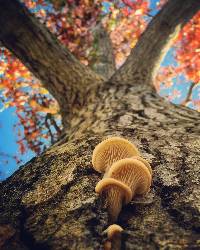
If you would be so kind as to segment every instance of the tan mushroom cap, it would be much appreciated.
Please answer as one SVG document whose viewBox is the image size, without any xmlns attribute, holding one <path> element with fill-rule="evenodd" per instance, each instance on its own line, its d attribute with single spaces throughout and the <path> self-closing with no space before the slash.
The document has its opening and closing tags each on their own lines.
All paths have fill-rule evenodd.
<svg viewBox="0 0 200 250">
<path fill-rule="evenodd" d="M 95 190 L 97 193 L 101 193 L 106 190 L 110 191 L 108 190 L 111 188 L 118 187 L 118 189 L 120 189 L 123 194 L 125 204 L 126 204 L 130 202 L 132 198 L 132 190 L 127 185 L 120 181 L 112 178 L 104 178 L 98 182 L 95 188 Z M 113 204 L 114 203 L 117 201 L 113 200 Z"/>
<path fill-rule="evenodd" d="M 111 225 L 103 232 L 107 233 L 107 236 L 109 240 L 113 239 L 114 238 L 116 234 L 121 234 L 121 233 L 123 230 L 124 229 L 120 226 L 116 224 L 113 224 Z"/>
<path fill-rule="evenodd" d="M 103 179 L 99 181 L 95 189 L 96 193 L 100 193 L 105 192 L 108 206 L 108 210 L 110 217 L 113 222 L 117 219 L 123 205 L 129 203 L 132 199 L 135 194 L 144 194 L 148 192 L 150 188 L 152 178 L 150 170 L 140 159 L 132 158 L 126 158 L 116 162 L 111 166 Z"/>
<path fill-rule="evenodd" d="M 106 171 L 113 163 L 121 159 L 135 156 L 139 156 L 139 152 L 136 147 L 132 143 L 125 139 L 118 137 L 112 137 L 103 141 L 94 148 L 92 159 L 92 163 L 95 170 L 102 173 Z"/>
<path fill-rule="evenodd" d="M 136 194 L 144 194 L 148 192 L 151 185 L 152 176 L 149 170 L 143 162 L 137 159 L 131 158 L 127 158 L 118 161 L 113 164 L 109 170 L 107 174 L 107 178 L 112 178 L 121 182 L 122 182 L 129 187 L 132 191 L 132 197 Z"/>
<path fill-rule="evenodd" d="M 121 182 L 112 178 L 104 178 L 98 183 L 95 189 L 98 193 L 104 192 L 104 193 L 106 197 L 108 211 L 110 220 L 113 222 L 116 221 L 119 214 L 121 210 L 124 203 L 126 204 L 131 201 L 132 196 L 132 192 L 130 188 L 128 186 Z"/>
<path fill-rule="evenodd" d="M 152 169 L 150 165 L 147 160 L 146 160 L 139 156 L 135 156 L 131 158 L 136 159 L 142 162 L 143 164 L 144 162 L 144 164 L 148 169 L 151 175 L 152 175 Z"/>
</svg>

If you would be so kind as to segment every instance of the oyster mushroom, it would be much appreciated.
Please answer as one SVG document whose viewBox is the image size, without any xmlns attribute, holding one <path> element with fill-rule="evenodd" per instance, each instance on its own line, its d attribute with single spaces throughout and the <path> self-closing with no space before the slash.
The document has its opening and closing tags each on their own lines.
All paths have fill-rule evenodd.
<svg viewBox="0 0 200 250">
<path fill-rule="evenodd" d="M 112 137 L 103 141 L 95 147 L 94 152 L 93 150 L 92 162 L 94 169 L 99 172 L 102 173 L 106 172 L 110 168 L 113 163 L 121 159 L 135 156 L 139 156 L 139 152 L 135 146 L 132 143 L 125 139 L 118 137 Z"/>
<path fill-rule="evenodd" d="M 126 158 L 113 163 L 106 174 L 106 177 L 99 181 L 95 189 L 96 193 L 105 193 L 108 206 L 108 210 L 111 220 L 112 221 L 116 221 L 120 211 L 123 205 L 129 203 L 136 194 L 140 194 L 140 195 L 144 194 L 148 192 L 150 188 L 152 178 L 151 175 L 151 170 L 150 165 L 146 164 L 140 160 L 135 158 Z"/>
<path fill-rule="evenodd" d="M 102 180 L 98 182 L 95 188 L 95 190 L 96 192 L 101 194 L 103 191 L 105 195 L 107 203 L 108 211 L 110 219 L 113 222 L 117 220 L 118 215 L 122 208 L 122 205 L 130 202 L 132 198 L 132 190 L 124 183 L 118 180 L 116 180 L 113 178 L 103 178 Z"/>
</svg>

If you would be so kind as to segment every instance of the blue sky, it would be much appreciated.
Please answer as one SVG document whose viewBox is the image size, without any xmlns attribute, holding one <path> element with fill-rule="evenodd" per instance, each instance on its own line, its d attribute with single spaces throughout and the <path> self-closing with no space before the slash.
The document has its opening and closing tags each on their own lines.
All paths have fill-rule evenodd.
<svg viewBox="0 0 200 250">
<path fill-rule="evenodd" d="M 15 108 L 9 108 L 0 113 L 0 152 L 2 152 L 11 155 L 19 155 L 18 148 L 18 146 L 16 142 L 17 140 L 17 136 L 15 131 L 14 130 L 14 124 L 16 124 L 18 120 L 16 115 L 15 112 Z M 7 157 L 0 157 L 0 181 L 10 176 L 12 173 L 18 169 L 18 167 L 15 160 L 11 158 L 8 158 L 8 164 L 5 164 L 4 160 L 7 160 Z M 34 156 L 33 152 L 29 149 L 28 153 L 19 158 L 23 159 L 22 160 L 22 164 L 26 162 Z"/>
<path fill-rule="evenodd" d="M 18 148 L 17 143 L 16 145 L 17 137 L 16 133 L 14 130 L 14 124 L 18 123 L 17 117 L 15 113 L 15 108 L 9 108 L 0 113 L 0 153 L 2 152 L 11 155 L 19 155 Z M 180 103 L 180 100 L 184 98 L 187 92 L 189 85 L 182 75 L 180 80 L 181 84 L 175 79 L 174 84 L 171 88 L 163 88 L 160 93 L 161 96 L 167 96 L 175 90 L 180 90 L 181 95 L 172 101 L 175 103 Z M 14 172 L 19 168 L 14 160 L 10 159 L 7 165 L 1 160 L 5 160 L 0 155 L 0 181 L 10 176 Z M 163 65 L 166 65 L 175 63 L 172 55 L 173 51 L 171 50 L 168 54 L 163 63 Z M 30 150 L 25 154 L 19 158 L 22 159 L 22 163 L 25 163 L 33 157 L 34 153 Z M 200 86 L 197 86 L 192 94 L 195 99 L 200 99 Z M 155 8 L 157 0 L 152 0 L 150 8 L 153 10 L 150 14 L 155 15 L 156 13 Z M 0 104 L 0 111 L 1 109 L 1 102 Z"/>
</svg>

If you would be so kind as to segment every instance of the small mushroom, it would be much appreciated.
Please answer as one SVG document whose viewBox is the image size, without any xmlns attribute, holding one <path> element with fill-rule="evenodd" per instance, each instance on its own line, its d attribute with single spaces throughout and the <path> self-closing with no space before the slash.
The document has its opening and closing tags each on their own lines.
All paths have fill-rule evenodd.
<svg viewBox="0 0 200 250">
<path fill-rule="evenodd" d="M 124 229 L 120 226 L 116 224 L 113 224 L 111 225 L 103 232 L 107 233 L 107 236 L 109 240 L 112 240 L 117 234 L 121 234 L 121 233 L 123 230 Z"/>
<path fill-rule="evenodd" d="M 139 152 L 135 146 L 132 143 L 125 139 L 118 137 L 112 137 L 103 141 L 94 148 L 92 159 L 92 163 L 95 170 L 101 173 L 108 171 L 108 168 L 115 162 L 121 159 L 122 159 L 135 156 L 139 156 Z"/>
<path fill-rule="evenodd" d="M 123 205 L 129 203 L 136 194 L 140 194 L 140 195 L 144 194 L 148 192 L 150 187 L 152 178 L 151 175 L 151 169 L 149 164 L 145 165 L 141 159 L 131 158 L 125 158 L 114 163 L 109 169 L 106 175 L 106 177 L 99 181 L 95 189 L 96 193 L 105 193 L 108 205 L 108 211 L 112 222 L 116 220 Z"/>
<path fill-rule="evenodd" d="M 111 225 L 103 232 L 108 234 L 107 235 L 108 240 L 105 242 L 104 247 L 105 250 L 116 249 L 121 249 L 121 234 L 123 230 L 124 229 L 120 226 L 116 224 L 112 224 L 114 225 Z"/>
</svg>

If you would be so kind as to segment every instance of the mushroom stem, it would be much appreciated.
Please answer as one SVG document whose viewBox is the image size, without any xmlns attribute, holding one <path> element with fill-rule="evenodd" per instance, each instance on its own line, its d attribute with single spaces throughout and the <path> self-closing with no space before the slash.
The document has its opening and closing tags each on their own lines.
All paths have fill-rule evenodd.
<svg viewBox="0 0 200 250">
<path fill-rule="evenodd" d="M 104 244 L 104 250 L 121 250 L 121 234 L 117 234 L 119 235 L 116 235 L 115 239 L 109 240 L 107 240 Z"/>
<path fill-rule="evenodd" d="M 118 217 L 123 205 L 126 203 L 125 200 L 125 195 L 122 189 L 117 186 L 113 186 L 108 189 L 106 193 L 107 204 L 109 217 L 110 218 L 110 222 L 112 223 L 117 221 Z M 131 188 L 132 192 L 132 197 L 134 197 L 136 193 L 137 185 L 137 183 L 133 183 Z"/>
<path fill-rule="evenodd" d="M 127 185 L 122 182 L 112 178 L 103 178 L 102 180 L 98 182 L 95 188 L 95 191 L 98 193 L 104 193 L 106 197 L 109 215 L 111 222 L 112 222 L 116 221 L 123 204 L 125 204 L 129 203 L 132 198 L 132 190 Z"/>
<path fill-rule="evenodd" d="M 122 206 L 124 199 L 124 194 L 121 189 L 117 186 L 112 186 L 114 187 L 110 187 L 106 193 L 107 200 L 108 204 L 108 210 L 110 221 L 111 222 L 115 222 L 117 219 L 120 212 L 122 208 Z"/>
<path fill-rule="evenodd" d="M 115 237 L 116 238 L 112 240 L 111 243 L 111 249 L 114 250 L 121 250 L 121 233 L 117 233 Z"/>
</svg>

